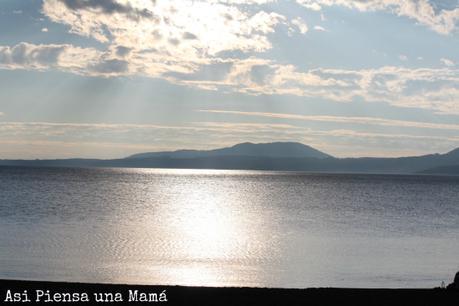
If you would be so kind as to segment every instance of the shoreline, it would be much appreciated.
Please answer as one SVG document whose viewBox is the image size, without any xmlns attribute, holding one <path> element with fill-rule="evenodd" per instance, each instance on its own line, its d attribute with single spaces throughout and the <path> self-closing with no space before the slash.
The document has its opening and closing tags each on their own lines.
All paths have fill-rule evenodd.
<svg viewBox="0 0 459 306">
<path fill-rule="evenodd" d="M 20 164 L 16 165 L 4 165 L 0 163 L 0 169 L 5 168 L 45 169 L 59 169 L 70 170 L 75 169 L 80 170 L 95 170 L 100 169 L 117 170 L 119 169 L 124 170 L 128 170 L 132 169 L 136 170 L 141 169 L 147 170 L 172 171 L 213 171 L 217 172 L 222 171 L 237 172 L 258 173 L 263 175 L 267 174 L 268 175 L 273 173 L 278 174 L 297 175 L 338 175 L 342 176 L 357 175 L 382 176 L 409 177 L 424 177 L 447 178 L 458 178 L 459 174 L 430 173 L 418 172 L 379 172 L 357 171 L 320 171 L 298 170 L 281 170 L 259 169 L 235 168 L 185 168 L 163 167 L 138 167 L 116 166 L 80 166 L 58 165 L 24 165 Z"/>
<path fill-rule="evenodd" d="M 131 285 L 99 283 L 80 283 L 17 280 L 1 279 L 0 284 L 0 304 L 9 305 L 127 305 L 165 304 L 170 305 L 310 305 L 340 305 L 344 304 L 355 305 L 459 305 L 459 290 L 449 290 L 437 288 L 427 289 L 394 289 L 325 288 L 315 288 L 293 289 L 241 287 L 202 287 L 180 286 L 146 285 Z M 14 297 L 21 300 L 13 301 Z"/>
</svg>

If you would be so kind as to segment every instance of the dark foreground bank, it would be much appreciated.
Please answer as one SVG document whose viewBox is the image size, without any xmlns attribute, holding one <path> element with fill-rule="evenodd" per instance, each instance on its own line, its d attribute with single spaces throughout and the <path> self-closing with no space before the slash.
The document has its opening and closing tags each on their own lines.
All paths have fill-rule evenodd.
<svg viewBox="0 0 459 306">
<path fill-rule="evenodd" d="M 0 280 L 0 304 L 5 305 L 148 305 L 156 304 L 163 305 L 303 305 L 459 305 L 459 290 L 433 289 L 339 289 L 335 288 L 287 289 L 251 288 L 217 288 L 201 287 L 165 286 L 123 285 L 24 281 Z"/>
</svg>

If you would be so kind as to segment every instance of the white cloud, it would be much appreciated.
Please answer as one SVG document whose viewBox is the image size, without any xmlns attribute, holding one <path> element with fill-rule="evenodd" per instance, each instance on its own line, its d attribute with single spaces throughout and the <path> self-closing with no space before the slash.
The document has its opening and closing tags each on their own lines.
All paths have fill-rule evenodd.
<svg viewBox="0 0 459 306">
<path fill-rule="evenodd" d="M 347 129 L 320 130 L 287 124 L 232 122 L 203 122 L 189 123 L 182 126 L 168 126 L 149 124 L 113 124 L 29 122 L 0 122 L 0 158 L 55 158 L 78 157 L 97 157 L 110 158 L 123 157 L 137 152 L 172 150 L 187 148 L 196 149 L 209 149 L 233 145 L 242 141 L 262 142 L 281 141 L 297 141 L 305 143 L 331 154 L 343 157 L 353 155 L 388 156 L 404 155 L 408 153 L 419 154 L 448 151 L 459 144 L 459 137 L 449 136 L 428 136 L 397 133 L 377 133 Z"/>
<path fill-rule="evenodd" d="M 399 54 L 399 59 L 402 61 L 407 61 L 408 59 L 408 57 L 406 55 L 402 54 L 400 56 Z"/>
<path fill-rule="evenodd" d="M 70 46 L 66 45 L 34 45 L 26 43 L 21 43 L 12 47 L 6 46 L 0 46 L 0 64 L 3 68 L 14 69 L 18 67 L 22 68 L 39 69 L 55 65 L 58 61 L 60 54 L 64 52 Z"/>
<path fill-rule="evenodd" d="M 437 113 L 454 114 L 459 114 L 459 90 L 456 86 L 459 82 L 459 70 L 448 68 L 435 69 L 431 68 L 419 68 L 415 69 L 400 67 L 388 66 L 372 69 L 351 70 L 337 69 L 313 69 L 306 71 L 300 71 L 292 65 L 280 65 L 267 60 L 253 59 L 235 61 L 230 71 L 225 79 L 217 81 L 208 80 L 203 82 L 198 80 L 192 81 L 174 80 L 178 83 L 210 89 L 232 90 L 255 95 L 291 95 L 325 99 L 340 102 L 349 102 L 357 98 L 361 98 L 367 102 L 384 102 L 397 107 L 404 107 L 428 109 Z"/>
<path fill-rule="evenodd" d="M 407 0 L 403 1 L 397 0 L 370 0 L 366 1 L 358 0 L 297 0 L 298 3 L 309 9 L 319 10 L 323 7 L 332 6 L 341 6 L 361 11 L 375 11 L 380 10 L 384 11 L 412 19 L 424 25 L 441 34 L 449 34 L 455 30 L 459 21 L 459 8 L 456 3 L 454 8 L 438 10 L 434 4 L 427 0 Z"/>
<path fill-rule="evenodd" d="M 142 124 L 79 123 L 24 122 L 0 122 L 0 158 L 37 158 L 90 157 L 121 157 L 140 152 L 188 148 L 195 149 L 206 149 L 230 145 L 241 142 L 241 139 L 258 142 L 269 141 L 269 137 L 277 137 L 281 141 L 299 135 L 298 128 L 285 124 L 274 124 L 244 123 L 240 124 L 204 122 L 190 123 L 178 126 L 168 125 Z M 18 156 L 18 152 L 24 155 Z"/>
<path fill-rule="evenodd" d="M 298 3 L 307 8 L 314 11 L 320 11 L 322 8 L 320 4 L 314 1 L 304 0 L 297 0 Z"/>
<path fill-rule="evenodd" d="M 300 33 L 304 34 L 308 32 L 308 27 L 306 23 L 302 18 L 298 17 L 291 21 L 293 25 L 295 25 L 298 29 L 300 32 Z"/>
<path fill-rule="evenodd" d="M 334 129 L 326 130 L 314 129 L 291 125 L 287 125 L 282 129 L 276 126 L 271 135 L 266 136 L 262 133 L 255 136 L 256 127 L 251 127 L 245 123 L 209 122 L 200 124 L 209 127 L 240 130 L 250 129 L 253 131 L 244 133 L 246 139 L 249 137 L 256 137 L 256 141 L 262 142 L 267 141 L 271 142 L 275 139 L 282 141 L 298 141 L 312 146 L 337 157 L 358 157 L 367 156 L 384 157 L 411 156 L 442 152 L 447 152 L 459 145 L 459 137 L 451 136 L 429 136 L 397 133 L 386 133 L 362 131 L 358 131 L 350 129 Z M 241 138 L 234 141 L 239 142 Z"/>
<path fill-rule="evenodd" d="M 210 90 L 221 90 L 225 92 L 239 92 L 254 95 L 291 95 L 325 99 L 340 102 L 349 102 L 356 98 L 361 98 L 368 102 L 385 102 L 394 106 L 428 109 L 437 113 L 459 114 L 459 70 L 452 67 L 438 68 L 409 68 L 388 66 L 372 69 L 351 70 L 339 69 L 315 69 L 300 71 L 294 65 L 278 64 L 270 60 L 252 57 L 245 59 L 213 59 L 210 64 L 204 62 L 200 65 L 187 63 L 175 66 L 168 63 L 149 63 L 150 58 L 141 54 L 136 54 L 129 48 L 121 48 L 111 49 L 104 52 L 91 48 L 81 48 L 70 45 L 37 45 L 21 43 L 12 47 L 0 45 L 0 69 L 35 69 L 40 70 L 57 69 L 83 75 L 109 77 L 131 75 L 142 75 L 150 77 L 162 77 L 173 83 Z M 200 75 L 199 71 L 202 67 L 217 72 Z M 171 71 L 179 72 L 175 76 Z M 211 79 L 216 76 L 220 78 Z"/>
<path fill-rule="evenodd" d="M 130 71 L 138 71 L 141 75 L 158 76 L 168 72 L 189 73 L 197 71 L 204 64 L 209 64 L 220 58 L 219 53 L 232 51 L 251 52 L 264 52 L 272 47 L 267 35 L 273 32 L 276 26 L 287 21 L 281 14 L 259 10 L 255 13 L 250 13 L 234 4 L 262 4 L 269 1 L 198 1 L 189 0 L 159 1 L 117 1 L 113 0 L 100 2 L 94 1 L 44 0 L 43 13 L 53 21 L 68 25 L 72 33 L 93 38 L 108 46 L 107 57 L 116 56 L 108 51 L 120 48 L 130 49 L 129 55 L 125 58 L 131 65 Z"/>
<path fill-rule="evenodd" d="M 455 66 L 455 64 L 452 60 L 445 58 L 441 58 L 440 60 L 442 64 L 446 66 L 451 67 Z"/>
<path fill-rule="evenodd" d="M 324 27 L 317 25 L 313 27 L 315 28 L 314 29 L 317 31 L 327 32 L 325 31 L 327 31 Z"/>
<path fill-rule="evenodd" d="M 438 130 L 449 130 L 454 131 L 459 130 L 459 124 L 445 124 L 425 122 L 400 120 L 372 117 L 339 116 L 309 115 L 303 115 L 280 113 L 254 112 L 219 110 L 199 110 L 199 112 L 219 114 L 228 114 L 240 116 L 261 117 L 275 119 L 300 120 L 304 121 L 333 123 L 344 124 L 350 124 L 355 125 L 359 124 L 363 125 L 384 126 L 388 126 L 406 128 L 431 129 Z"/>
<path fill-rule="evenodd" d="M 48 32 L 49 31 L 48 28 L 45 27 L 41 29 L 41 32 Z"/>
<path fill-rule="evenodd" d="M 83 75 L 108 77 L 137 75 L 165 79 L 176 84 L 226 92 L 238 92 L 254 95 L 291 95 L 345 102 L 360 98 L 368 102 L 384 102 L 397 107 L 409 107 L 427 109 L 438 113 L 459 114 L 459 71 L 453 67 L 451 60 L 443 59 L 444 68 L 408 68 L 388 66 L 370 69 L 319 69 L 301 70 L 290 64 L 280 64 L 257 55 L 270 49 L 269 35 L 280 25 L 295 26 L 302 33 L 306 33 L 308 28 L 304 20 L 297 18 L 290 21 L 280 14 L 259 10 L 255 13 L 243 8 L 247 5 L 257 5 L 269 2 L 269 0 L 239 1 L 190 1 L 146 1 L 142 0 L 122 1 L 109 0 L 104 1 L 44 0 L 43 13 L 53 21 L 68 25 L 71 32 L 96 39 L 103 44 L 101 49 L 79 47 L 67 44 L 36 45 L 23 42 L 13 46 L 0 46 L 0 69 L 56 69 Z M 396 10 L 406 10 L 410 2 L 374 0 L 368 1 L 325 0 L 321 1 L 303 0 L 301 4 L 323 6 L 340 5 L 361 10 L 387 9 Z M 240 58 L 230 57 L 231 51 L 246 53 Z M 420 7 L 428 8 L 423 0 L 414 11 L 421 11 Z M 325 31 L 323 27 L 316 25 L 314 30 Z M 401 60 L 408 59 L 402 54 Z"/>
<path fill-rule="evenodd" d="M 103 53 L 92 48 L 82 48 L 67 44 L 57 45 L 58 44 L 42 45 L 37 45 L 23 42 L 13 46 L 0 46 L 0 69 L 28 69 L 45 70 L 54 68 L 78 74 L 93 75 L 103 75 L 101 74 L 91 68 L 98 63 L 103 62 Z"/>
<path fill-rule="evenodd" d="M 275 2 L 278 0 L 208 0 L 208 2 L 219 3 L 231 4 L 246 5 L 260 5 Z"/>
</svg>

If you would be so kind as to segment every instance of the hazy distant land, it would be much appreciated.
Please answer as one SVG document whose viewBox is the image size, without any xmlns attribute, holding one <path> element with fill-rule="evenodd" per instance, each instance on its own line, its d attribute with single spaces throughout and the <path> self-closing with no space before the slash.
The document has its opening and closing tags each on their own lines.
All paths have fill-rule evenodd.
<svg viewBox="0 0 459 306">
<path fill-rule="evenodd" d="M 212 150 L 182 150 L 166 152 L 156 152 L 142 153 L 119 159 L 72 159 L 34 160 L 0 160 L 0 166 L 71 167 L 123 167 L 146 168 L 176 168 L 199 169 L 219 169 L 297 171 L 358 173 L 389 173 L 412 174 L 417 173 L 428 174 L 459 175 L 459 148 L 444 154 L 431 154 L 427 155 L 393 158 L 372 158 L 368 157 L 356 158 L 337 158 L 306 145 L 293 142 L 275 142 L 262 144 L 242 143 L 230 147 Z"/>
</svg>

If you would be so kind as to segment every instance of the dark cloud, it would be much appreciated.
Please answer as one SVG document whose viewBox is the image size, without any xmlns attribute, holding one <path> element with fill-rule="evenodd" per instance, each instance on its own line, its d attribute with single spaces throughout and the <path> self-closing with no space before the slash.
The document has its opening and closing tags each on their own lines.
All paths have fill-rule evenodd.
<svg viewBox="0 0 459 306">
<path fill-rule="evenodd" d="M 172 38 L 167 41 L 174 46 L 178 46 L 180 44 L 180 40 L 179 40 L 175 38 Z"/>
<path fill-rule="evenodd" d="M 106 14 L 112 14 L 116 13 L 123 14 L 129 17 L 134 19 L 143 18 L 150 18 L 154 17 L 151 11 L 145 9 L 141 10 L 134 8 L 128 4 L 121 4 L 114 0 L 58 0 L 66 5 L 69 9 L 78 10 L 91 8 L 100 10 Z M 156 1 L 151 1 L 154 3 Z"/>
<path fill-rule="evenodd" d="M 162 39 L 162 35 L 161 34 L 158 30 L 153 30 L 155 31 L 152 31 L 153 38 L 156 40 L 160 40 Z"/>
<path fill-rule="evenodd" d="M 121 57 L 123 57 L 129 54 L 130 53 L 132 49 L 124 46 L 117 46 L 116 49 L 116 54 Z"/>
<path fill-rule="evenodd" d="M 233 16 L 228 13 L 226 13 L 223 15 L 226 20 L 228 21 L 232 21 L 234 19 Z"/>
<path fill-rule="evenodd" d="M 275 69 L 267 65 L 255 65 L 251 67 L 251 80 L 256 83 L 262 85 L 266 83 L 266 78 L 271 75 L 275 72 Z"/>
<path fill-rule="evenodd" d="M 104 60 L 96 64 L 89 67 L 90 71 L 99 74 L 122 74 L 128 72 L 129 68 L 129 64 L 128 62 L 124 60 L 114 59 L 110 59 L 108 60 Z"/>
<path fill-rule="evenodd" d="M 185 32 L 183 35 L 183 38 L 186 40 L 194 40 L 198 38 L 195 34 L 189 32 Z"/>
</svg>

